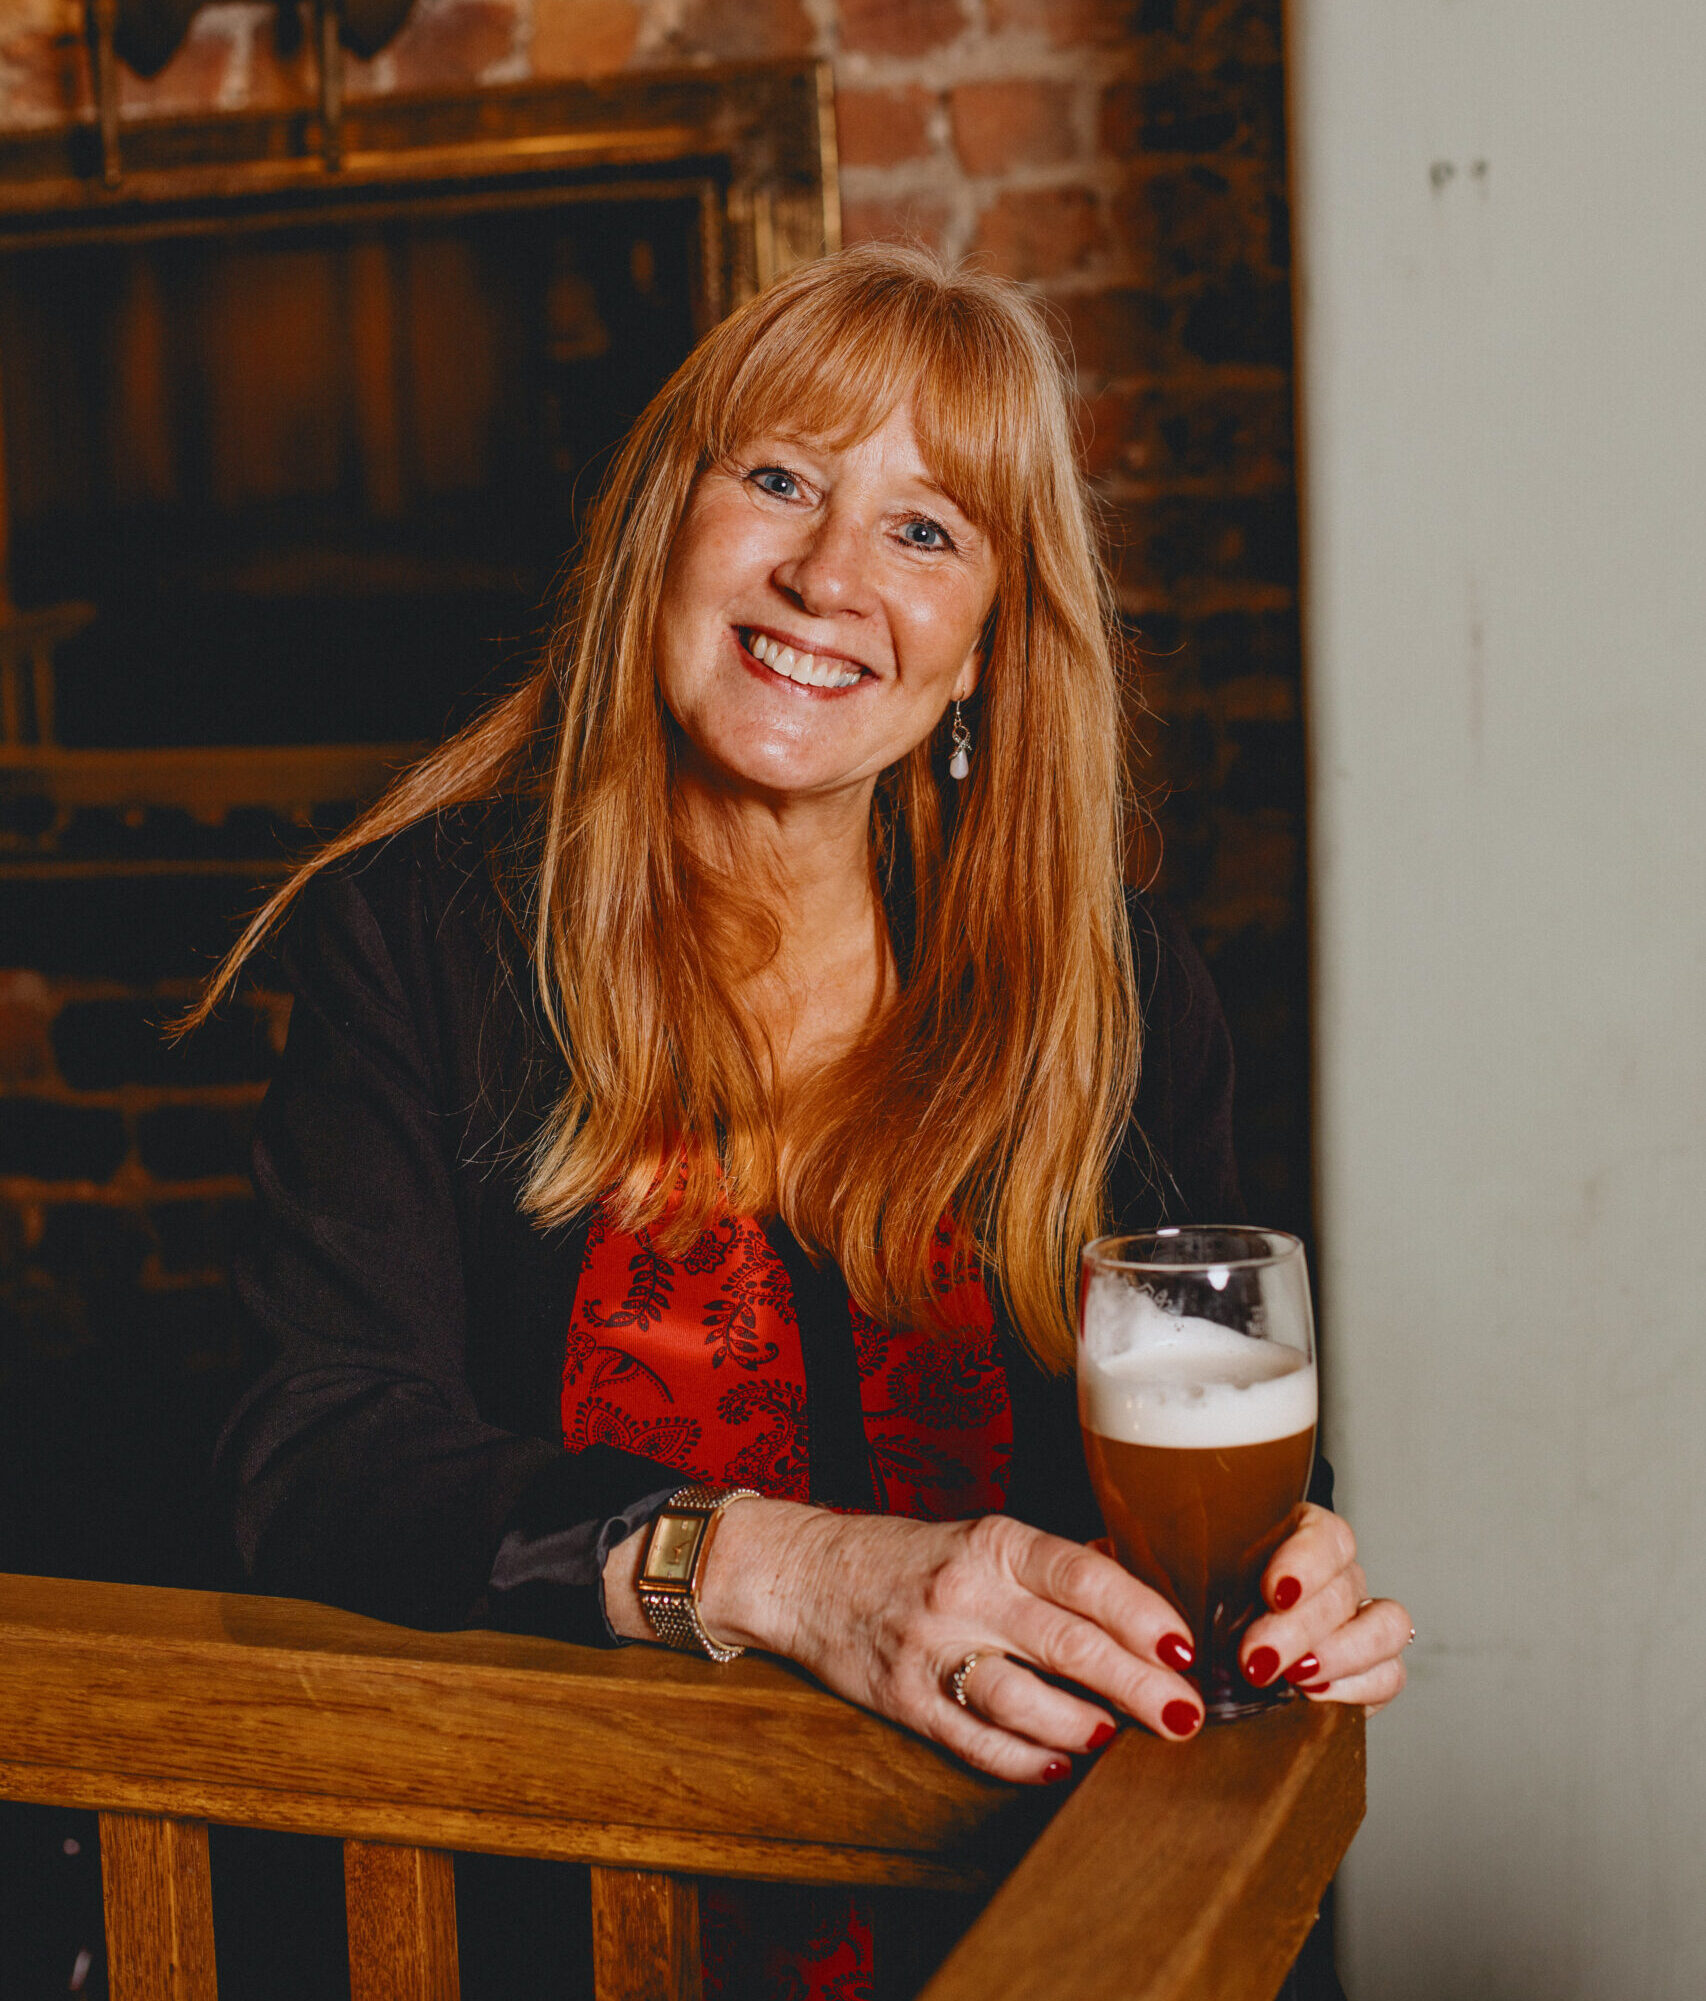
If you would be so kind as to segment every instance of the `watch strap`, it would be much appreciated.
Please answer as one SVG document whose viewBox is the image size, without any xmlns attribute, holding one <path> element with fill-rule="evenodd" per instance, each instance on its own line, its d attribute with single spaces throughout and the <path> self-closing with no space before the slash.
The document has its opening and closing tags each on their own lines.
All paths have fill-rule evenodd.
<svg viewBox="0 0 1706 2001">
<path fill-rule="evenodd" d="M 724 1645 L 709 1636 L 699 1616 L 698 1597 L 700 1577 L 711 1540 L 711 1525 L 732 1502 L 744 1498 L 763 1498 L 756 1489 L 722 1488 L 703 1483 L 691 1483 L 677 1490 L 653 1520 L 637 1586 L 637 1597 L 657 1639 L 665 1645 L 724 1664 L 743 1654 L 745 1647 Z M 699 1514 L 706 1524 L 696 1549 L 690 1573 L 684 1583 L 667 1585 L 646 1579 L 644 1571 L 659 1525 L 668 1515 Z"/>
</svg>

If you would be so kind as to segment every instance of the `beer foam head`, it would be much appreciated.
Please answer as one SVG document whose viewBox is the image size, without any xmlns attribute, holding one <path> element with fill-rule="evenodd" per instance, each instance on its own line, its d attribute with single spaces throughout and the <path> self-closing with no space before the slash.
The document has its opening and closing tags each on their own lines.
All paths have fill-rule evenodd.
<svg viewBox="0 0 1706 2001">
<path fill-rule="evenodd" d="M 1274 1338 L 1256 1339 L 1204 1319 L 1171 1315 L 1148 1294 L 1113 1275 L 1090 1282 L 1078 1374 L 1079 1413 L 1085 1426 L 1105 1437 L 1130 1443 L 1181 1448 L 1231 1448 L 1291 1436 L 1314 1425 L 1317 1417 L 1316 1374 L 1304 1348 Z"/>
</svg>

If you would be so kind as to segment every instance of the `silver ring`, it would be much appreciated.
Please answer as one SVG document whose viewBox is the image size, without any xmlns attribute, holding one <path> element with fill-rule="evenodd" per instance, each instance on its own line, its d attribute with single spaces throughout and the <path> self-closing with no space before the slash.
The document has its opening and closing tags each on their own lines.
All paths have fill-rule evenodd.
<svg viewBox="0 0 1706 2001">
<path fill-rule="evenodd" d="M 1407 1644 L 1413 1644 L 1417 1638 L 1417 1631 L 1413 1624 L 1409 1631 L 1409 1638 Z"/>
<path fill-rule="evenodd" d="M 984 1656 L 980 1651 L 969 1652 L 949 1678 L 949 1691 L 954 1701 L 963 1709 L 970 1709 L 966 1691 L 966 1683 L 972 1670 Z"/>
</svg>

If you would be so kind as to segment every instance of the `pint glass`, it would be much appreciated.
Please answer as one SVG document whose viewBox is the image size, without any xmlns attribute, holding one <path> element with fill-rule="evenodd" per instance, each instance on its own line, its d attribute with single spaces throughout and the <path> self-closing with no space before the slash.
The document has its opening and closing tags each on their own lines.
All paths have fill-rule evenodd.
<svg viewBox="0 0 1706 2001">
<path fill-rule="evenodd" d="M 1188 1627 L 1197 1655 L 1191 1672 L 1211 1721 L 1251 1714 L 1291 1695 L 1284 1682 L 1259 1692 L 1243 1678 L 1237 1656 L 1241 1636 L 1261 1610 L 1260 1577 L 1305 1497 L 1312 1463 L 1318 1407 L 1310 1294 L 1302 1244 L 1284 1232 L 1234 1227 L 1185 1227 L 1094 1241 L 1082 1254 L 1078 1331 L 1078 1406 L 1090 1476 L 1117 1557 L 1127 1568 L 1174 1604 Z"/>
</svg>

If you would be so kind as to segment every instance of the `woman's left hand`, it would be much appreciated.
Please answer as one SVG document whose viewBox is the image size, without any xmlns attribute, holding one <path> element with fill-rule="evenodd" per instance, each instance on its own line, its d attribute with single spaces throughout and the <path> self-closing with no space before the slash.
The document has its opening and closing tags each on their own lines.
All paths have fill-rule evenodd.
<svg viewBox="0 0 1706 2001">
<path fill-rule="evenodd" d="M 1343 1518 L 1314 1504 L 1304 1504 L 1297 1525 L 1270 1561 L 1262 1580 L 1262 1598 L 1271 1609 L 1252 1624 L 1241 1642 L 1239 1655 L 1247 1680 L 1264 1687 L 1281 1675 L 1313 1700 L 1363 1704 L 1371 1713 L 1393 1700 L 1406 1684 L 1403 1653 L 1415 1635 L 1409 1612 L 1395 1600 L 1369 1597 L 1354 1535 Z"/>
</svg>

